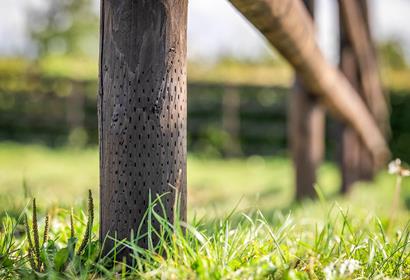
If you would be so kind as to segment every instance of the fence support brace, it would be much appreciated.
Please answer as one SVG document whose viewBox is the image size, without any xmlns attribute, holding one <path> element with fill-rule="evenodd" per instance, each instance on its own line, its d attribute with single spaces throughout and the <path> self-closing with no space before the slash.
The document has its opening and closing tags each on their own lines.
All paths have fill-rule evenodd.
<svg viewBox="0 0 410 280">
<path fill-rule="evenodd" d="M 334 67 L 327 62 L 318 47 L 315 39 L 313 23 L 301 0 L 229 0 L 233 5 L 242 13 L 293 66 L 307 88 L 313 93 L 319 96 L 322 101 L 331 112 L 353 127 L 369 150 L 377 166 L 383 165 L 390 155 L 384 136 L 363 101 L 345 77 Z"/>
</svg>

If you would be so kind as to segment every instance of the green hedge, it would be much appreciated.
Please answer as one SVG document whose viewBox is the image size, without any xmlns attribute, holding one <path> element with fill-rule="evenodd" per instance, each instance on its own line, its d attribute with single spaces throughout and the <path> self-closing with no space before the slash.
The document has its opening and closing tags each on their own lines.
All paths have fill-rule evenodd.
<svg viewBox="0 0 410 280">
<path fill-rule="evenodd" d="M 52 146 L 69 144 L 74 145 L 96 145 L 98 140 L 96 102 L 97 84 L 96 75 L 84 75 L 92 72 L 88 67 L 93 64 L 86 61 L 71 62 L 72 72 L 63 72 L 66 66 L 58 68 L 58 61 L 34 64 L 21 60 L 10 60 L 0 62 L 0 140 L 9 140 L 25 142 L 40 142 Z M 290 88 L 280 87 L 256 86 L 204 83 L 189 83 L 188 94 L 188 147 L 190 151 L 214 155 L 230 156 L 258 154 L 266 155 L 287 153 L 286 127 L 286 99 Z M 391 123 L 392 131 L 390 145 L 394 155 L 410 162 L 410 90 L 393 90 L 390 95 L 392 108 Z M 331 156 L 333 144 L 332 133 L 328 133 L 327 141 L 328 145 L 327 154 Z M 83 65 L 86 69 L 76 77 L 74 70 Z M 332 127 L 331 120 L 327 127 Z"/>
</svg>

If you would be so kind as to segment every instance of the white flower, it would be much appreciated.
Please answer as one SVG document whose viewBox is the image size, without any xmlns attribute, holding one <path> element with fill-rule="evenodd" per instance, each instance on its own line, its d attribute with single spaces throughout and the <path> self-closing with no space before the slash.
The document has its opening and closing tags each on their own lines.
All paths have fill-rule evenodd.
<svg viewBox="0 0 410 280">
<path fill-rule="evenodd" d="M 402 168 L 402 163 L 400 159 L 399 160 L 398 158 L 393 161 L 389 163 L 388 168 L 388 173 L 393 174 L 395 174 L 399 176 L 404 177 L 410 176 L 410 170 L 403 167 Z"/>
<path fill-rule="evenodd" d="M 391 174 L 398 174 L 400 169 L 401 164 L 401 160 L 400 159 L 396 159 L 396 160 L 390 162 L 388 166 L 388 173 Z"/>
<path fill-rule="evenodd" d="M 348 259 L 343 261 L 343 262 L 338 264 L 332 263 L 325 267 L 323 271 L 325 275 L 325 280 L 330 280 L 337 279 L 341 277 L 343 278 L 352 275 L 356 270 L 360 269 L 360 262 L 354 259 Z"/>
<path fill-rule="evenodd" d="M 360 264 L 357 260 L 353 259 L 347 259 L 349 260 L 345 260 L 339 267 L 339 272 L 340 276 L 347 276 L 352 274 L 357 270 L 360 268 Z"/>
<path fill-rule="evenodd" d="M 336 268 L 334 263 L 330 263 L 329 265 L 325 267 L 323 271 L 325 275 L 325 279 L 327 280 L 331 280 L 336 278 L 337 273 Z"/>
</svg>

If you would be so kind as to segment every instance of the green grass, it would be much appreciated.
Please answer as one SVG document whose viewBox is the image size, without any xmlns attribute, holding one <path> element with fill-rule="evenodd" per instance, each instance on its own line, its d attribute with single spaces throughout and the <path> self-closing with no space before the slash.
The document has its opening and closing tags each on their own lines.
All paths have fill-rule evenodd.
<svg viewBox="0 0 410 280">
<path fill-rule="evenodd" d="M 127 246 L 135 255 L 131 269 L 100 255 L 96 238 L 98 230 L 98 215 L 94 221 L 92 239 L 81 254 L 76 253 L 86 231 L 87 220 L 86 189 L 92 189 L 98 209 L 98 155 L 96 149 L 81 150 L 59 149 L 49 149 L 41 146 L 0 143 L 0 210 L 3 214 L 3 224 L 0 228 L 0 278 L 98 279 L 102 278 L 189 279 L 324 279 L 350 279 L 387 278 L 410 279 L 410 244 L 409 213 L 404 203 L 410 195 L 410 180 L 404 179 L 400 205 L 395 220 L 389 220 L 395 178 L 385 173 L 378 175 L 374 183 L 359 184 L 347 198 L 336 196 L 339 179 L 336 168 L 327 162 L 319 172 L 319 190 L 322 195 L 320 200 L 295 204 L 291 203 L 293 178 L 290 161 L 285 158 L 265 158 L 255 157 L 239 160 L 206 159 L 195 156 L 189 156 L 188 175 L 189 225 L 169 224 L 162 218 L 159 201 L 152 202 L 158 206 L 150 208 L 150 218 L 158 219 L 163 228 L 161 232 L 149 231 L 148 236 L 159 236 L 160 244 L 144 251 L 132 242 L 119 242 L 118 247 Z M 30 267 L 28 254 L 29 246 L 21 212 L 31 213 L 31 207 L 26 208 L 31 196 L 37 198 L 39 236 L 43 234 L 45 213 L 50 215 L 49 241 L 39 247 L 40 257 L 49 262 L 41 272 L 35 272 Z M 73 230 L 75 234 L 71 237 L 70 206 L 74 206 Z M 31 223 L 33 214 L 29 214 L 29 228 L 35 229 Z"/>
</svg>

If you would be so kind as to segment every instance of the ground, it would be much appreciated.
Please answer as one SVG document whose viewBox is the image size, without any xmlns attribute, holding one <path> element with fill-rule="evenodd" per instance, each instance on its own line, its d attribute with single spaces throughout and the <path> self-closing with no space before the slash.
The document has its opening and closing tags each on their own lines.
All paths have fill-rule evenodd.
<svg viewBox="0 0 410 280">
<path fill-rule="evenodd" d="M 396 177 L 381 171 L 374 183 L 359 184 L 346 198 L 337 197 L 337 188 L 340 182 L 337 170 L 333 164 L 325 163 L 319 173 L 319 182 L 317 188 L 320 200 L 291 203 L 293 192 L 293 171 L 289 159 L 282 157 L 252 157 L 245 159 L 210 159 L 191 154 L 188 161 L 189 211 L 189 229 L 187 235 L 172 229 L 173 242 L 162 244 L 163 253 L 159 254 L 134 248 L 138 255 L 136 268 L 129 270 L 116 266 L 110 269 L 102 269 L 101 261 L 93 263 L 90 256 L 78 260 L 77 266 L 70 264 L 57 269 L 51 265 L 40 276 L 49 277 L 86 278 L 111 277 L 185 279 L 266 279 L 346 279 L 386 277 L 410 279 L 410 239 L 408 206 L 410 199 L 410 180 L 403 180 L 400 204 L 392 220 L 392 203 Z M 69 243 L 69 208 L 74 207 L 76 232 L 79 240 L 85 230 L 86 210 L 87 188 L 92 190 L 98 209 L 98 153 L 96 148 L 78 150 L 65 148 L 51 149 L 43 146 L 0 143 L 0 209 L 4 221 L 0 231 L 0 278 L 33 276 L 28 263 L 23 261 L 28 247 L 24 235 L 18 230 L 12 234 L 16 252 L 5 252 L 6 237 L 11 231 L 6 224 L 13 221 L 5 215 L 17 218 L 32 196 L 36 197 L 41 222 L 46 212 L 51 213 L 50 238 L 57 240 L 48 254 L 53 257 Z M 94 242 L 98 226 L 96 215 L 94 225 Z M 66 260 L 75 264 L 75 257 Z"/>
</svg>

